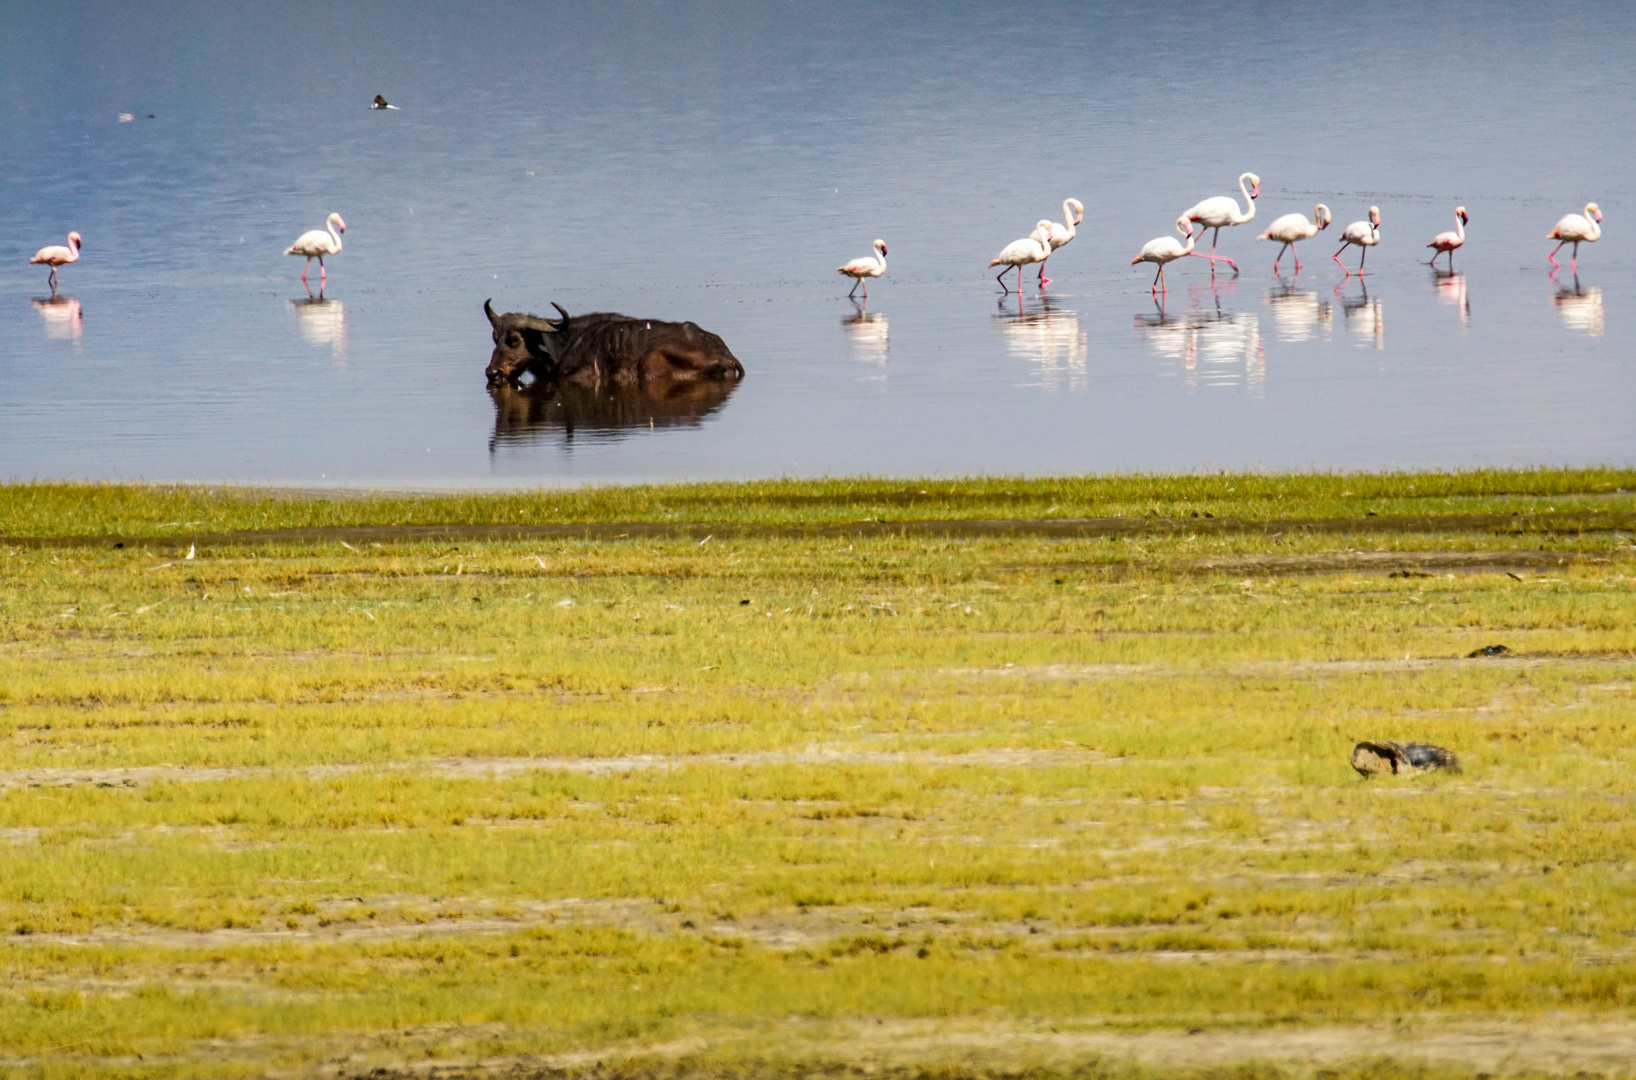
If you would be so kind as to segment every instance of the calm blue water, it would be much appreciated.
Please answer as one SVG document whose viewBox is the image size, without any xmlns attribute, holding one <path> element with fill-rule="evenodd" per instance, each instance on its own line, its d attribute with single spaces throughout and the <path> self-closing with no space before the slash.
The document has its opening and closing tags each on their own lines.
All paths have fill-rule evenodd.
<svg viewBox="0 0 1636 1080">
<path fill-rule="evenodd" d="M 0 476 L 426 486 L 706 477 L 1624 462 L 1636 460 L 1635 268 L 1625 242 L 1636 217 L 1636 10 L 1629 5 L 1355 4 L 1038 5 L 714 4 L 413 5 L 27 4 L 6 1 L 0 21 Z M 696 321 L 726 338 L 749 374 L 727 399 L 608 411 L 494 402 L 485 385 L 488 296 L 500 310 L 599 309 Z M 1202 259 L 1176 264 L 1162 309 L 1130 256 L 1203 196 L 1232 193 L 1243 170 L 1262 175 L 1257 223 L 1222 233 L 1243 274 L 1212 277 Z M 1088 207 L 1079 238 L 1052 258 L 1048 295 L 1002 296 L 985 263 L 1072 194 Z M 286 245 L 336 209 L 349 225 L 321 304 L 309 304 Z M 1320 200 L 1336 220 L 1280 281 L 1254 231 Z M 1605 210 L 1605 239 L 1582 250 L 1579 277 L 1547 278 L 1545 231 L 1592 198 Z M 1329 262 L 1339 231 L 1376 203 L 1384 220 L 1365 289 Z M 832 270 L 881 236 L 891 265 L 862 310 Z M 86 240 L 55 305 L 28 256 L 72 229 Z M 1453 280 L 1421 264 L 1458 202 L 1472 217 Z M 379 92 L 401 111 L 368 111 Z"/>
</svg>

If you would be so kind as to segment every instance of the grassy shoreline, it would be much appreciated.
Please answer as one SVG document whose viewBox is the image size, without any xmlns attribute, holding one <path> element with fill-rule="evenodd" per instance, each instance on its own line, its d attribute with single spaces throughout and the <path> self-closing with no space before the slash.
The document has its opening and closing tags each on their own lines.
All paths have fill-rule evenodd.
<svg viewBox="0 0 1636 1080">
<path fill-rule="evenodd" d="M 1636 792 L 1636 551 L 1626 530 L 1552 524 L 1568 513 L 1636 513 L 1636 472 L 1544 471 L 1444 475 L 804 482 L 375 501 L 101 486 L 0 486 L 0 531 L 11 537 L 139 537 L 139 542 L 0 543 L 0 1071 L 23 1076 L 421 1075 L 427 1067 L 521 1076 L 1106 1076 L 1620 1075 L 1636 1044 L 1636 838 L 1627 809 Z M 188 532 L 524 522 L 730 523 L 742 533 L 436 539 L 387 532 L 363 544 L 302 532 L 189 546 Z M 833 533 L 860 520 L 1157 516 L 1202 527 L 1101 535 Z M 1345 762 L 1358 738 L 1427 738 L 1462 754 L 1464 773 L 1363 782 Z M 1225 516 L 1250 524 L 1334 520 L 1333 530 L 1202 528 Z M 1530 515 L 1527 529 L 1456 527 L 1470 514 Z M 1467 659 L 1494 642 L 1509 656 Z"/>
<path fill-rule="evenodd" d="M 1208 515 L 1256 520 L 1481 513 L 1579 512 L 1636 509 L 1636 469 L 1603 468 L 1380 473 L 1240 474 L 1035 478 L 982 477 L 957 480 L 832 479 L 603 487 L 515 492 L 405 496 L 387 493 L 272 492 L 254 488 L 50 483 L 0 485 L 0 536 L 160 536 L 259 529 L 383 525 L 650 522 L 737 522 L 767 525 L 850 522 L 861 519 L 922 520 L 1152 516 L 1179 518 Z"/>
</svg>

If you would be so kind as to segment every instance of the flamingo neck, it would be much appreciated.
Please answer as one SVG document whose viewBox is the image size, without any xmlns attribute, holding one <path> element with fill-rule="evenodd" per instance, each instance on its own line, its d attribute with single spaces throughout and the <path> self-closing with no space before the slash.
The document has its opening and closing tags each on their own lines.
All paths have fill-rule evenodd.
<svg viewBox="0 0 1636 1080">
<path fill-rule="evenodd" d="M 1585 219 L 1589 225 L 1589 231 L 1586 238 L 1595 241 L 1600 238 L 1601 232 L 1600 226 L 1595 216 L 1591 211 L 1591 205 L 1587 204 L 1584 214 Z"/>
<path fill-rule="evenodd" d="M 1246 185 L 1247 176 L 1241 175 L 1239 182 L 1240 190 L 1244 197 L 1246 209 L 1240 217 L 1239 223 L 1246 223 L 1255 217 L 1255 201 Z"/>
<path fill-rule="evenodd" d="M 1076 228 L 1074 220 L 1075 216 L 1070 200 L 1065 200 L 1063 204 L 1063 209 L 1065 225 L 1065 230 L 1067 238 L 1071 240 L 1075 237 Z"/>
<path fill-rule="evenodd" d="M 875 248 L 875 258 L 879 266 L 879 269 L 882 274 L 886 271 L 886 260 L 885 253 L 879 248 Z"/>
<path fill-rule="evenodd" d="M 338 253 L 342 248 L 342 241 L 333 221 L 326 220 L 326 225 L 332 241 L 332 249 L 331 254 Z"/>
<path fill-rule="evenodd" d="M 1464 222 L 1458 211 L 1455 215 L 1456 227 L 1456 234 L 1462 244 L 1465 238 L 1464 227 Z"/>
</svg>

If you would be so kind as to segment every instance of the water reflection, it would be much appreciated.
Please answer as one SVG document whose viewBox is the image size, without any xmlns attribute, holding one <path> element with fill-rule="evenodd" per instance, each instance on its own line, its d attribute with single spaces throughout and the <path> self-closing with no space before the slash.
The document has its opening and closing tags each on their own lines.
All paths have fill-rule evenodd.
<svg viewBox="0 0 1636 1080">
<path fill-rule="evenodd" d="M 1335 286 L 1335 296 L 1340 302 L 1347 330 L 1355 338 L 1371 343 L 1376 350 L 1384 349 L 1383 335 L 1384 331 L 1383 313 L 1380 299 L 1370 299 L 1361 275 L 1358 279 L 1361 294 L 1355 297 L 1342 295 L 1342 285 Z"/>
<path fill-rule="evenodd" d="M 1582 289 L 1576 275 L 1572 287 L 1561 287 L 1553 298 L 1563 324 L 1571 331 L 1579 332 L 1594 337 L 1602 337 L 1604 330 L 1604 314 L 1601 288 L 1594 286 Z"/>
<path fill-rule="evenodd" d="M 489 444 L 491 453 L 500 447 L 542 441 L 560 433 L 568 443 L 578 434 L 616 438 L 633 429 L 650 429 L 697 425 L 722 407 L 739 384 L 734 380 L 706 380 L 652 382 L 629 388 L 589 387 L 557 383 L 534 383 L 522 386 L 499 384 L 488 387 L 496 408 L 494 431 Z"/>
<path fill-rule="evenodd" d="M 81 342 L 83 330 L 82 307 L 76 298 L 54 295 L 48 298 L 32 298 L 31 303 L 40 313 L 46 338 L 50 340 L 69 341 L 77 345 Z"/>
<path fill-rule="evenodd" d="M 1332 320 L 1331 304 L 1326 300 L 1321 300 L 1317 291 L 1299 289 L 1293 280 L 1268 290 L 1265 303 L 1271 308 L 1274 331 L 1279 341 L 1290 343 L 1296 343 L 1329 338 Z"/>
<path fill-rule="evenodd" d="M 1459 271 L 1441 271 L 1433 270 L 1434 283 L 1440 300 L 1443 304 L 1456 307 L 1462 324 L 1470 325 L 1470 307 L 1465 274 Z"/>
<path fill-rule="evenodd" d="M 1036 309 L 1029 311 L 1020 293 L 1015 296 L 1016 312 L 1011 311 L 1007 298 L 1000 301 L 1000 313 L 993 317 L 1011 354 L 1032 363 L 1038 369 L 1039 383 L 1047 392 L 1054 392 L 1065 387 L 1072 392 L 1088 389 L 1087 356 L 1087 334 L 1081 329 L 1077 312 L 1062 308 L 1048 296 L 1039 296 Z"/>
<path fill-rule="evenodd" d="M 298 330 L 304 341 L 315 346 L 329 346 L 335 359 L 346 360 L 347 335 L 344 308 L 340 300 L 326 300 L 321 291 L 318 295 L 289 300 L 289 305 L 296 318 Z"/>
<path fill-rule="evenodd" d="M 1265 348 L 1257 315 L 1222 311 L 1218 296 L 1212 310 L 1191 310 L 1186 315 L 1169 316 L 1162 304 L 1155 304 L 1156 312 L 1136 314 L 1134 326 L 1158 356 L 1176 363 L 1187 386 L 1235 386 L 1241 383 L 1253 393 L 1259 393 L 1266 386 Z"/>
<path fill-rule="evenodd" d="M 841 319 L 841 325 L 851 343 L 855 359 L 865 363 L 882 366 L 887 363 L 889 352 L 889 325 L 886 315 L 879 313 L 870 313 L 860 304 L 854 303 L 854 313 Z"/>
</svg>

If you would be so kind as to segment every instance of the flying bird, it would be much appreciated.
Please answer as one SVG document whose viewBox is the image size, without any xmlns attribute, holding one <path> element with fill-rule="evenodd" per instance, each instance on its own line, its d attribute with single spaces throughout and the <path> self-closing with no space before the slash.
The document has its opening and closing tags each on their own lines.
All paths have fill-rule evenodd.
<svg viewBox="0 0 1636 1080">
<path fill-rule="evenodd" d="M 1565 243 L 1573 243 L 1572 270 L 1577 276 L 1577 252 L 1580 242 L 1596 242 L 1603 235 L 1600 226 L 1602 214 L 1597 204 L 1593 202 L 1586 204 L 1583 215 L 1571 214 L 1565 215 L 1547 235 L 1546 239 L 1555 239 L 1559 241 L 1548 257 L 1555 270 L 1561 268 L 1555 257 Z"/>
<path fill-rule="evenodd" d="M 339 213 L 331 213 L 326 220 L 327 230 L 311 230 L 301 235 L 283 254 L 305 257 L 301 279 L 305 285 L 311 259 L 318 258 L 321 270 L 321 285 L 327 278 L 323 256 L 338 254 L 342 249 L 342 242 L 339 233 L 345 233 L 346 226 Z"/>
<path fill-rule="evenodd" d="M 867 285 L 866 278 L 878 278 L 886 272 L 886 262 L 887 246 L 883 240 L 877 238 L 872 245 L 878 256 L 854 259 L 837 268 L 837 273 L 854 278 L 854 287 L 848 294 L 849 299 L 856 291 L 859 284 L 863 284 L 863 298 L 867 301 Z"/>
<path fill-rule="evenodd" d="M 1362 276 L 1364 263 L 1368 249 L 1379 242 L 1378 230 L 1380 223 L 1379 207 L 1371 206 L 1368 213 L 1368 220 L 1355 222 L 1348 225 L 1341 235 L 1341 246 L 1332 257 L 1349 278 L 1351 271 L 1339 259 L 1340 253 L 1350 245 L 1359 247 L 1361 253 L 1358 274 Z"/>
<path fill-rule="evenodd" d="M 397 110 L 399 107 L 389 104 L 382 95 L 377 94 L 373 102 L 370 107 L 373 110 Z"/>
<path fill-rule="evenodd" d="M 54 245 L 41 248 L 29 261 L 30 265 L 45 264 L 51 268 L 48 277 L 48 283 L 54 292 L 58 284 L 57 267 L 78 262 L 82 241 L 79 232 L 70 232 L 67 237 L 67 246 Z"/>
<path fill-rule="evenodd" d="M 1239 177 L 1239 187 L 1245 198 L 1245 208 L 1241 211 L 1236 199 L 1226 196 L 1211 197 L 1183 212 L 1183 217 L 1202 226 L 1199 235 L 1208 229 L 1214 229 L 1211 252 L 1207 257 L 1212 261 L 1212 270 L 1218 257 L 1215 253 L 1220 228 L 1243 224 L 1253 219 L 1255 215 L 1255 199 L 1259 196 L 1260 179 L 1256 174 L 1247 172 Z M 1237 264 L 1229 258 L 1223 257 L 1237 273 Z"/>
</svg>

